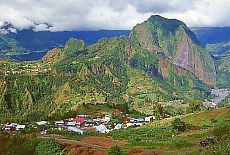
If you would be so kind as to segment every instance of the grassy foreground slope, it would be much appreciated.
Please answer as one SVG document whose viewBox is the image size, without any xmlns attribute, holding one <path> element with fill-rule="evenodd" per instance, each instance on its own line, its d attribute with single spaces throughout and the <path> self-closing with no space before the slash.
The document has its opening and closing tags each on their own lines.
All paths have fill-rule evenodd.
<svg viewBox="0 0 230 155">
<path fill-rule="evenodd" d="M 229 121 L 230 123 L 230 107 L 224 107 L 226 108 L 217 109 L 190 114 L 182 116 L 178 116 L 157 121 L 142 127 L 130 129 L 126 129 L 119 131 L 114 131 L 108 134 L 116 139 L 121 140 L 128 140 L 128 143 L 123 147 L 131 152 L 135 150 L 135 151 L 144 152 L 145 149 L 150 149 L 154 150 L 159 153 L 168 154 L 209 154 L 215 152 L 221 154 L 225 154 L 230 152 L 229 148 L 230 128 Z M 213 137 L 215 140 L 214 144 L 204 148 L 200 146 L 200 142 L 209 137 Z M 175 128 L 172 124 L 178 118 L 185 123 L 185 130 L 181 131 Z"/>
</svg>

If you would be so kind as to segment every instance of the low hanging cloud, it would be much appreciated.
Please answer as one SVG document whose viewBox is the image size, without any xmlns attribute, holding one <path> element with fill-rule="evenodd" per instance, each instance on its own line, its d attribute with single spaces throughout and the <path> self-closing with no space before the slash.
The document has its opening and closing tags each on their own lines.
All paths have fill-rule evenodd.
<svg viewBox="0 0 230 155">
<path fill-rule="evenodd" d="M 26 29 L 32 29 L 35 31 L 53 31 L 76 30 L 88 30 L 111 29 L 130 29 L 138 23 L 148 19 L 153 14 L 157 14 L 169 18 L 175 18 L 184 21 L 189 26 L 230 26 L 229 14 L 230 0 L 153 0 L 155 1 L 147 0 L 76 0 L 12 0 L 8 1 L 2 1 L 0 4 L 1 15 L 0 13 L 0 33 L 4 31 L 5 32 Z"/>
<path fill-rule="evenodd" d="M 191 9 L 194 9 L 195 6 L 193 5 L 198 1 L 196 0 L 164 0 L 154 1 L 150 2 L 149 0 L 130 0 L 130 4 L 134 5 L 136 8 L 138 12 L 143 13 L 150 12 L 148 13 L 155 12 L 160 13 L 164 13 L 171 12 L 169 13 L 178 12 L 184 12 Z"/>
</svg>

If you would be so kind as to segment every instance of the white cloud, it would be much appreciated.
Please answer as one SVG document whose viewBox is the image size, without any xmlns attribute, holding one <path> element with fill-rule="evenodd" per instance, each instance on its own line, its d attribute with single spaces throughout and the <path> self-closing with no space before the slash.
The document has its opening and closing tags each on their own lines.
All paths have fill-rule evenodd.
<svg viewBox="0 0 230 155">
<path fill-rule="evenodd" d="M 0 2 L 0 8 L 1 12 L 0 17 L 0 28 L 6 23 L 10 23 L 14 27 L 20 30 L 23 29 L 33 28 L 37 31 L 44 31 L 81 30 L 115 29 L 130 29 L 137 24 L 147 19 L 151 14 L 158 14 L 170 18 L 176 18 L 185 22 L 189 26 L 230 26 L 229 14 L 230 2 L 229 0 L 155 0 L 63 0 L 9 0 Z"/>
<path fill-rule="evenodd" d="M 40 25 L 35 25 L 33 29 L 35 31 L 49 31 L 49 29 L 48 25 L 44 24 L 38 24 Z"/>
<path fill-rule="evenodd" d="M 131 4 L 132 4 L 136 7 L 138 12 L 144 13 L 148 12 L 152 13 L 151 12 L 163 13 L 168 12 L 174 13 L 172 12 L 183 12 L 187 10 L 192 9 L 194 8 L 194 4 L 198 1 L 196 0 L 152 0 L 154 1 L 146 0 L 129 0 Z"/>
</svg>

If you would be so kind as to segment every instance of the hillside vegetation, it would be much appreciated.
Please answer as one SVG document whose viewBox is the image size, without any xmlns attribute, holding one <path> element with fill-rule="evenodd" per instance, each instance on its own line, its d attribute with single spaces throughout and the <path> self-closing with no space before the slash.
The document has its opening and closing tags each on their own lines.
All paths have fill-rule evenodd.
<svg viewBox="0 0 230 155">
<path fill-rule="evenodd" d="M 171 20 L 158 16 L 151 16 L 148 20 L 134 27 L 129 37 L 124 36 L 109 38 L 102 38 L 96 43 L 88 46 L 84 41 L 71 38 L 66 42 L 64 48 L 56 48 L 48 52 L 39 62 L 18 63 L 1 61 L 1 71 L 0 82 L 1 86 L 0 101 L 1 116 L 22 116 L 29 119 L 43 119 L 52 117 L 59 118 L 64 116 L 68 113 L 75 112 L 83 105 L 94 104 L 104 104 L 109 107 L 120 109 L 125 112 L 133 110 L 148 114 L 158 113 L 159 116 L 164 113 L 157 102 L 167 102 L 175 100 L 181 100 L 181 104 L 199 104 L 210 92 L 210 87 L 206 84 L 214 84 L 216 78 L 214 64 L 212 59 L 207 51 L 201 47 L 196 37 L 183 22 L 176 20 Z"/>
</svg>

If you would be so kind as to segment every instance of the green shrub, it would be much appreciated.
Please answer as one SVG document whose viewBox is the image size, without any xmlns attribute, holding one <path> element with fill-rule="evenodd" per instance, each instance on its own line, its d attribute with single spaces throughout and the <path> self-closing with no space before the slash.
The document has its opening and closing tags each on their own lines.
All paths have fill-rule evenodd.
<svg viewBox="0 0 230 155">
<path fill-rule="evenodd" d="M 184 132 L 186 128 L 185 122 L 181 121 L 180 118 L 176 118 L 173 122 L 171 122 L 173 129 L 177 129 L 179 131 L 183 131 Z"/>
<path fill-rule="evenodd" d="M 109 155 L 121 155 L 125 154 L 122 150 L 120 146 L 116 145 L 114 145 L 111 147 L 110 148 L 108 152 Z"/>
<path fill-rule="evenodd" d="M 169 127 L 158 127 L 150 128 L 142 127 L 138 127 L 136 128 L 129 128 L 122 130 L 114 130 L 108 133 L 108 135 L 113 137 L 114 139 L 121 140 L 128 140 L 130 141 L 138 139 L 136 138 L 140 139 L 139 138 L 143 140 L 158 140 L 167 138 L 172 136 L 172 134 L 176 134 L 174 132 L 172 133 Z"/>
<path fill-rule="evenodd" d="M 48 138 L 50 139 L 44 139 L 39 142 L 35 150 L 36 154 L 39 155 L 54 155 L 61 154 L 62 152 L 62 151 L 59 144 L 56 143 L 53 138 Z"/>
<path fill-rule="evenodd" d="M 213 132 L 213 136 L 214 135 L 218 137 L 223 139 L 230 138 L 230 124 L 226 122 L 226 123 L 219 125 L 218 126 L 214 128 Z"/>
<path fill-rule="evenodd" d="M 129 144 L 129 146 L 133 147 L 134 146 L 139 146 L 139 147 L 141 146 L 153 149 L 160 148 L 167 148 L 165 147 L 172 148 L 177 148 L 190 147 L 195 145 L 191 142 L 190 142 L 186 139 L 169 139 L 167 140 L 163 140 L 147 141 L 131 141 Z"/>
</svg>

